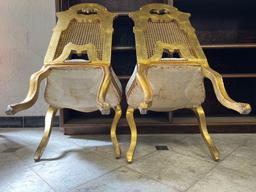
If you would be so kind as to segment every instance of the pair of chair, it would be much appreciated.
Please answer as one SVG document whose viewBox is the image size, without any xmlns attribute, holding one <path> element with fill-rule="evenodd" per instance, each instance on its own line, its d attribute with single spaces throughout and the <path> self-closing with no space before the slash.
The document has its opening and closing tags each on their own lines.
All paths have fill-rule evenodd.
<svg viewBox="0 0 256 192">
<path fill-rule="evenodd" d="M 132 162 L 137 140 L 137 131 L 133 113 L 138 108 L 143 115 L 149 110 L 156 111 L 172 111 L 177 109 L 186 108 L 192 109 L 197 115 L 202 136 L 209 148 L 213 160 L 219 160 L 219 153 L 207 131 L 204 112 L 201 106 L 205 98 L 205 91 L 203 81 L 204 77 L 209 78 L 213 85 L 217 98 L 221 104 L 242 114 L 250 113 L 250 104 L 238 103 L 229 98 L 225 90 L 221 75 L 210 68 L 198 41 L 194 30 L 189 21 L 189 14 L 181 12 L 171 6 L 164 4 L 149 4 L 144 6 L 138 11 L 129 14 L 135 24 L 134 29 L 136 44 L 137 64 L 126 88 L 126 95 L 128 106 L 126 116 L 131 132 L 131 142 L 127 154 L 127 161 Z M 76 5 L 65 11 L 57 14 L 58 22 L 54 30 L 42 69 L 31 76 L 28 95 L 21 103 L 9 105 L 6 114 L 13 114 L 31 107 L 36 101 L 39 93 L 39 85 L 42 80 L 48 78 L 45 90 L 45 99 L 49 106 L 45 119 L 45 129 L 43 137 L 36 151 L 34 159 L 39 160 L 48 142 L 52 127 L 52 120 L 57 110 L 61 108 L 68 108 L 84 112 L 92 112 L 98 110 L 104 115 L 109 114 L 111 108 L 115 110 L 115 114 L 111 129 L 111 137 L 114 147 L 116 158 L 120 157 L 121 153 L 116 134 L 116 128 L 122 113 L 120 105 L 122 94 L 121 84 L 110 65 L 112 44 L 113 20 L 116 14 L 108 12 L 106 8 L 97 4 L 90 3 Z"/>
</svg>

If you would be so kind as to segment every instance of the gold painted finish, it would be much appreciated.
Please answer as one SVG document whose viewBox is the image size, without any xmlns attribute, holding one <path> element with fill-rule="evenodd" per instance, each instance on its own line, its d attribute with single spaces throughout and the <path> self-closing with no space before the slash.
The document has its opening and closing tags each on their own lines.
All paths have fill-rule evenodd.
<svg viewBox="0 0 256 192">
<path fill-rule="evenodd" d="M 103 79 L 98 90 L 97 99 L 97 106 L 102 114 L 110 114 L 110 105 L 105 100 L 111 81 L 115 87 L 116 85 L 112 78 L 110 65 L 111 59 L 113 20 L 116 14 L 110 12 L 104 7 L 98 4 L 92 3 L 85 3 L 72 6 L 69 10 L 57 13 L 58 21 L 56 26 L 54 27 L 53 32 L 45 58 L 43 67 L 31 76 L 29 84 L 29 90 L 26 98 L 22 102 L 14 104 L 8 105 L 6 112 L 7 115 L 12 115 L 20 111 L 28 109 L 36 102 L 38 97 L 40 84 L 43 79 L 47 78 L 51 71 L 57 69 L 73 69 L 100 68 L 103 72 Z M 45 133 L 35 155 L 35 160 L 39 160 L 47 144 L 50 135 L 52 119 L 56 111 L 54 107 L 50 106 L 46 115 Z M 116 114 L 112 125 L 111 134 L 115 148 L 117 157 L 120 157 L 120 149 L 115 134 L 116 126 L 120 118 L 121 109 L 119 105 L 116 109 Z M 74 62 L 71 57 L 72 54 L 80 55 L 87 55 L 89 59 L 81 59 Z M 121 94 L 117 86 L 118 93 L 121 99 Z"/>
<path fill-rule="evenodd" d="M 196 65 L 201 67 L 203 76 L 211 80 L 217 98 L 221 104 L 242 114 L 246 114 L 250 113 L 251 109 L 250 105 L 246 103 L 239 103 L 232 100 L 228 95 L 225 89 L 222 77 L 221 75 L 212 69 L 210 67 L 198 40 L 194 30 L 189 20 L 190 14 L 179 11 L 171 5 L 161 4 L 153 3 L 155 4 L 148 4 L 140 8 L 139 11 L 129 13 L 129 15 L 133 20 L 135 25 L 133 29 L 135 34 L 137 62 L 137 68 L 136 81 L 143 90 L 144 97 L 144 101 L 140 103 L 138 109 L 145 114 L 151 107 L 153 100 L 153 95 L 152 88 L 147 78 L 147 72 L 150 67 L 161 64 L 170 65 Z M 207 130 L 203 111 L 200 105 L 193 110 L 197 113 L 199 120 L 201 133 L 210 150 L 214 160 L 219 160 L 219 154 L 210 137 Z M 126 114 L 127 120 L 133 135 L 130 147 L 127 154 L 127 158 L 128 162 L 131 162 L 136 144 L 136 127 L 133 116 L 133 109 L 129 107 Z M 173 58 L 163 59 L 162 56 L 166 52 L 174 55 L 175 53 L 179 55 L 179 58 Z M 127 90 L 128 95 L 132 90 Z"/>
<path fill-rule="evenodd" d="M 39 161 L 48 143 L 52 129 L 52 127 L 53 119 L 57 111 L 57 109 L 52 106 L 49 106 L 45 119 L 45 128 L 44 132 L 43 137 L 34 155 L 34 159 L 35 161 Z"/>
<path fill-rule="evenodd" d="M 37 100 L 39 92 L 40 84 L 42 80 L 48 76 L 49 72 L 50 72 L 49 67 L 43 67 L 42 69 L 35 73 L 31 76 L 29 84 L 29 89 L 26 98 L 21 102 L 16 104 L 12 104 L 7 106 L 6 114 L 9 115 L 13 115 L 20 111 L 30 108 Z"/>
<path fill-rule="evenodd" d="M 121 106 L 119 105 L 118 105 L 115 110 L 115 114 L 111 127 L 111 139 L 114 146 L 114 150 L 115 152 L 116 158 L 120 158 L 121 156 L 121 149 L 117 139 L 116 132 L 116 130 L 117 126 L 122 114 Z"/>
<path fill-rule="evenodd" d="M 214 161 L 218 161 L 220 158 L 219 152 L 214 143 L 208 132 L 206 122 L 205 114 L 203 108 L 200 106 L 193 109 L 197 117 L 199 124 L 200 132 L 202 136 L 210 151 L 212 158 Z"/>
<path fill-rule="evenodd" d="M 132 107 L 128 106 L 126 113 L 126 117 L 128 124 L 130 128 L 131 134 L 131 140 L 129 148 L 127 152 L 126 158 L 127 158 L 128 163 L 131 163 L 133 160 L 133 158 L 136 146 L 137 140 L 137 130 L 134 118 L 134 109 Z"/>
</svg>

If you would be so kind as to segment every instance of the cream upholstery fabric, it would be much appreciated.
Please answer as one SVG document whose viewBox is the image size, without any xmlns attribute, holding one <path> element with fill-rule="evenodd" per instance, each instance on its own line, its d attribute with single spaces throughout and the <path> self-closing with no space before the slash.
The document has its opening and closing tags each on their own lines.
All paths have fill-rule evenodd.
<svg viewBox="0 0 256 192">
<path fill-rule="evenodd" d="M 205 93 L 203 81 L 203 77 L 200 66 L 185 65 L 166 65 L 160 64 L 152 66 L 148 70 L 147 77 L 151 85 L 153 93 L 153 98 L 152 105 L 148 110 L 159 111 L 170 111 L 183 108 L 189 108 L 201 105 L 204 101 L 205 97 Z M 127 101 L 130 106 L 137 108 L 144 98 L 142 90 L 139 84 L 136 79 L 136 74 L 137 68 L 135 68 L 134 72 L 128 83 L 126 90 Z"/>
<path fill-rule="evenodd" d="M 47 103 L 58 108 L 68 108 L 73 109 L 84 112 L 90 112 L 98 110 L 97 101 L 96 101 L 99 88 L 103 78 L 103 72 L 101 68 L 88 68 L 84 69 L 53 69 L 47 79 L 47 84 L 45 94 L 45 98 Z M 106 96 L 106 102 L 110 104 L 111 107 L 114 107 L 118 105 L 121 99 L 119 92 L 121 92 L 120 83 L 118 79 L 116 78 L 112 78 L 112 83 L 110 84 L 109 89 Z M 116 76 L 112 69 L 112 77 L 117 77 Z M 116 81 L 115 84 L 113 81 Z"/>
</svg>

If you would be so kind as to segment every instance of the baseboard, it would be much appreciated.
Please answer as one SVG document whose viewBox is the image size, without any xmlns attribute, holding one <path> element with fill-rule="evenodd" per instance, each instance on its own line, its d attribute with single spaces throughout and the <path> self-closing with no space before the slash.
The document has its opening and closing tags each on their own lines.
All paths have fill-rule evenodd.
<svg viewBox="0 0 256 192">
<path fill-rule="evenodd" d="M 17 117 L 0 117 L 0 127 L 3 128 L 15 128 L 32 127 L 44 127 L 45 116 L 19 116 Z M 59 116 L 54 117 L 53 126 L 58 127 L 60 123 L 59 122 Z"/>
</svg>

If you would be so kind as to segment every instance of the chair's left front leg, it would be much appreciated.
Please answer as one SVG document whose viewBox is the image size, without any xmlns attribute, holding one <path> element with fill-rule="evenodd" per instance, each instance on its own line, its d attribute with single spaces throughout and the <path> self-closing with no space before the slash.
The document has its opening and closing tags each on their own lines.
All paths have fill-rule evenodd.
<svg viewBox="0 0 256 192">
<path fill-rule="evenodd" d="M 214 143 L 208 132 L 206 123 L 205 114 L 203 109 L 200 105 L 199 107 L 193 108 L 193 110 L 197 116 L 199 124 L 201 134 L 209 149 L 213 160 L 218 161 L 220 158 L 219 152 Z"/>
<path fill-rule="evenodd" d="M 219 102 L 226 107 L 234 110 L 240 113 L 241 114 L 246 114 L 250 113 L 251 109 L 251 107 L 249 104 L 245 103 L 240 103 L 233 100 L 229 97 L 225 89 L 224 83 L 221 75 L 215 71 L 208 67 L 204 67 L 202 68 L 204 76 L 211 80 L 211 81 L 213 85 L 216 96 Z"/>
<path fill-rule="evenodd" d="M 25 99 L 21 102 L 16 104 L 12 104 L 7 106 L 7 110 L 5 111 L 7 115 L 13 115 L 18 112 L 29 108 L 36 102 L 38 97 L 40 85 L 40 83 L 43 79 L 47 77 L 50 71 L 50 67 L 43 67 L 42 69 L 35 73 L 31 75 L 30 81 L 29 84 L 29 90 L 27 95 Z"/>
<path fill-rule="evenodd" d="M 107 92 L 111 82 L 111 76 L 109 66 L 105 66 L 103 67 L 104 73 L 103 80 L 100 87 L 97 100 L 100 107 L 100 110 L 102 114 L 110 114 L 110 106 L 105 100 Z"/>
<path fill-rule="evenodd" d="M 111 127 L 111 139 L 114 146 L 114 147 L 116 158 L 120 158 L 121 154 L 121 151 L 120 146 L 117 139 L 116 132 L 117 125 L 120 119 L 122 112 L 120 105 L 117 105 L 116 109 L 115 110 L 115 114 Z"/>
<path fill-rule="evenodd" d="M 53 107 L 54 106 L 49 106 L 48 109 L 45 119 L 45 127 L 43 137 L 34 155 L 34 159 L 35 161 L 39 161 L 43 152 L 44 152 L 45 148 L 48 143 L 52 128 L 52 125 L 53 119 L 57 111 L 57 108 Z"/>
<path fill-rule="evenodd" d="M 138 71 L 136 75 L 136 77 L 143 91 L 144 96 L 144 100 L 139 105 L 139 109 L 141 114 L 146 114 L 148 109 L 149 109 L 152 104 L 153 95 L 151 87 L 149 82 L 148 81 L 146 74 L 146 69 L 147 71 L 148 66 L 144 64 L 139 64 L 138 67 Z"/>
</svg>

